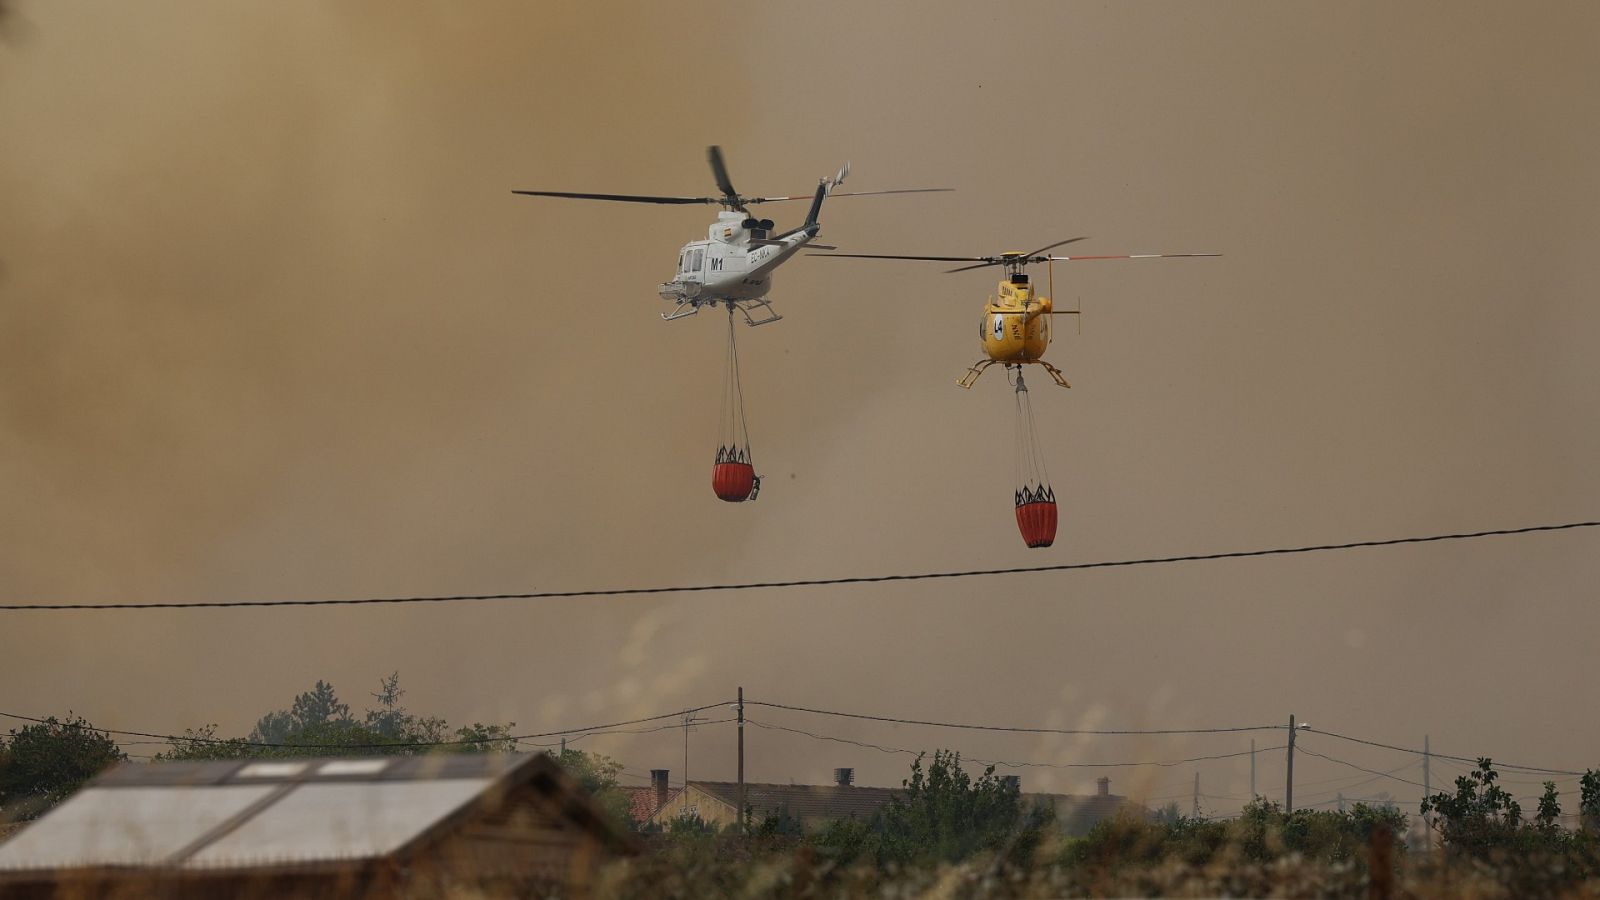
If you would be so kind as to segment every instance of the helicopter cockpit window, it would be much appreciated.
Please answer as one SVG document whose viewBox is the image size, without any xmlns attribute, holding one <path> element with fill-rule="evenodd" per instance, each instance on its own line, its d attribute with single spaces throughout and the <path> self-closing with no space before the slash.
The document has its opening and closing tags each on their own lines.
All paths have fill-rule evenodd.
<svg viewBox="0 0 1600 900">
<path fill-rule="evenodd" d="M 691 271 L 700 271 L 703 264 L 704 250 L 698 249 L 693 252 L 693 258 L 690 267 Z"/>
</svg>

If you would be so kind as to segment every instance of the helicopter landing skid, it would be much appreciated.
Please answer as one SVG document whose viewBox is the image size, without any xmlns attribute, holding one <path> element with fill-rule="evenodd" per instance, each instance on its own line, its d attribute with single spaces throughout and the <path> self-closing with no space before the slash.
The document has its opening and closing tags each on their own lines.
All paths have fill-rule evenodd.
<svg viewBox="0 0 1600 900">
<path fill-rule="evenodd" d="M 730 305 L 736 305 L 745 317 L 747 325 L 755 327 L 780 320 L 782 316 L 773 309 L 767 299 L 761 298 L 756 300 L 736 301 Z M 752 310 L 758 311 L 760 318 L 752 317 Z"/>
<path fill-rule="evenodd" d="M 679 300 L 672 313 L 665 313 L 661 314 L 661 318 L 665 321 L 673 321 L 682 318 L 692 316 L 698 313 L 699 305 L 693 301 L 683 300 Z"/>
<path fill-rule="evenodd" d="M 696 315 L 701 307 L 726 302 L 731 310 L 737 308 L 743 315 L 748 326 L 755 327 L 777 321 L 783 318 L 771 306 L 767 299 L 735 301 L 696 300 L 679 298 L 672 312 L 660 314 L 664 321 L 671 321 Z M 752 315 L 753 310 L 757 312 L 757 316 Z"/>
<path fill-rule="evenodd" d="M 1002 361 L 990 358 L 976 363 L 956 382 L 959 386 L 970 389 L 987 368 Z M 1006 363 L 1006 365 L 1019 365 L 1023 362 L 1041 365 L 1057 384 L 1065 388 L 1071 387 L 1061 371 L 1049 363 L 1039 359 L 1022 361 L 1015 363 Z"/>
</svg>

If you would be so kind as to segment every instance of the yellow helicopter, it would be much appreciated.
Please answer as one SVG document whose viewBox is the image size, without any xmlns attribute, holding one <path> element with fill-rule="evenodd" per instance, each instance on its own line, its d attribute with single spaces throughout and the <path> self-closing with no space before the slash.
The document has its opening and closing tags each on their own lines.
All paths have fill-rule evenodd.
<svg viewBox="0 0 1600 900">
<path fill-rule="evenodd" d="M 1031 264 L 1070 261 L 1199 257 L 1217 257 L 1220 253 L 1172 253 L 1072 256 L 1049 256 L 1048 251 L 1088 238 L 1078 237 L 1054 243 L 1030 252 L 1006 251 L 998 255 L 977 257 L 921 256 L 838 253 L 809 253 L 811 257 L 886 259 L 973 263 L 946 271 L 952 273 L 1003 265 L 1006 277 L 999 282 L 997 293 L 988 297 L 979 324 L 980 343 L 988 358 L 973 364 L 957 383 L 964 388 L 971 388 L 986 369 L 997 363 L 1010 367 L 1038 363 L 1061 387 L 1071 387 L 1060 370 L 1042 358 L 1051 341 L 1051 315 L 1079 315 L 1081 310 L 1055 310 L 1050 297 L 1037 295 L 1024 268 Z M 1053 266 L 1049 278 L 1053 295 Z"/>
<path fill-rule="evenodd" d="M 946 271 L 951 273 L 1002 265 L 1005 275 L 995 294 L 987 298 L 979 328 L 980 341 L 987 358 L 973 364 L 957 382 L 962 388 L 971 388 L 986 369 L 997 363 L 1004 365 L 1015 394 L 1016 414 L 1016 486 L 1013 497 L 1016 523 L 1027 548 L 1046 548 L 1054 543 L 1058 522 L 1057 498 L 1051 486 L 1034 424 L 1032 407 L 1022 370 L 1023 364 L 1040 364 L 1061 387 L 1071 387 L 1059 369 L 1042 359 L 1051 341 L 1051 319 L 1053 315 L 1080 314 L 1080 310 L 1055 310 L 1050 297 L 1037 295 L 1024 268 L 1033 263 L 1051 264 L 1051 295 L 1053 291 L 1053 262 L 1098 260 L 1221 256 L 1216 253 L 1139 254 L 1078 256 L 1050 256 L 1049 251 L 1087 238 L 1077 237 L 1048 245 L 1028 253 L 1008 251 L 995 256 L 972 257 L 815 253 L 810 256 L 961 262 L 970 264 Z"/>
</svg>

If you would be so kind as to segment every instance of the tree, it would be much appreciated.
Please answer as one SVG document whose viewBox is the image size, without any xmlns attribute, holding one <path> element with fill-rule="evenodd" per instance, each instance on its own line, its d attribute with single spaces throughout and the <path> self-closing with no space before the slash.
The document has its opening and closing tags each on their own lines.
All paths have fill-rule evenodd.
<svg viewBox="0 0 1600 900">
<path fill-rule="evenodd" d="M 399 687 L 397 671 L 381 680 L 380 692 L 372 695 L 378 702 L 378 708 L 367 710 L 363 724 L 366 729 L 388 740 L 414 743 L 447 741 L 448 727 L 444 719 L 439 717 L 419 717 L 408 713 L 399 701 L 405 692 Z"/>
<path fill-rule="evenodd" d="M 127 758 L 107 732 L 96 731 L 90 723 L 70 713 L 63 721 L 53 717 L 11 732 L 9 738 L 0 748 L 0 806 L 7 810 L 7 818 L 32 819 L 75 791 L 91 778 L 109 766 Z"/>
<path fill-rule="evenodd" d="M 1421 813 L 1437 812 L 1433 827 L 1439 830 L 1444 844 L 1453 850 L 1478 858 L 1487 858 L 1494 850 L 1509 847 L 1522 823 L 1521 807 L 1510 794 L 1497 784 L 1498 776 L 1489 758 L 1479 758 L 1477 770 L 1456 779 L 1454 794 L 1439 792 L 1422 800 Z"/>
<path fill-rule="evenodd" d="M 620 762 L 601 754 L 563 748 L 552 756 L 594 799 L 617 823 L 629 828 L 637 827 L 631 816 L 631 800 L 621 788 L 618 779 L 623 767 Z"/>
<path fill-rule="evenodd" d="M 1580 820 L 1585 831 L 1592 834 L 1600 833 L 1600 770 L 1587 770 L 1580 780 Z"/>
<path fill-rule="evenodd" d="M 348 705 L 338 700 L 332 685 L 319 679 L 312 690 L 298 695 L 292 702 L 290 709 L 270 712 L 259 719 L 247 740 L 258 743 L 289 743 L 292 736 L 315 729 L 334 730 L 355 725 L 349 713 Z"/>
<path fill-rule="evenodd" d="M 156 754 L 155 758 L 160 761 L 237 759 L 263 755 L 259 749 L 243 738 L 222 738 L 217 735 L 218 726 L 213 723 L 185 730 L 183 734 L 174 738 L 171 750 Z"/>
<path fill-rule="evenodd" d="M 837 823 L 823 830 L 812 842 L 821 852 L 846 862 L 860 855 L 874 855 L 879 864 L 958 862 L 980 852 L 996 852 L 1013 861 L 1029 858 L 1054 818 L 1053 810 L 1041 805 L 1025 808 L 1018 787 L 995 776 L 991 765 L 975 780 L 962 767 L 959 752 L 939 750 L 925 769 L 923 753 L 912 764 L 911 776 L 903 782 L 903 792 L 869 823 Z"/>
<path fill-rule="evenodd" d="M 251 756 L 399 755 L 433 752 L 460 752 L 511 751 L 517 747 L 511 731 L 515 724 L 474 724 L 451 730 L 444 718 L 416 716 L 405 709 L 400 700 L 405 695 L 396 672 L 381 679 L 379 691 L 371 695 L 377 702 L 359 719 L 352 715 L 349 706 L 338 698 L 333 684 L 318 680 L 312 689 L 295 697 L 288 709 L 272 711 L 262 716 L 246 739 L 218 739 L 215 724 L 187 731 L 161 759 L 227 759 Z"/>
<path fill-rule="evenodd" d="M 1536 826 L 1545 830 L 1551 830 L 1559 827 L 1560 811 L 1558 793 L 1555 782 L 1547 780 L 1543 782 L 1544 792 L 1540 799 L 1535 819 Z"/>
</svg>

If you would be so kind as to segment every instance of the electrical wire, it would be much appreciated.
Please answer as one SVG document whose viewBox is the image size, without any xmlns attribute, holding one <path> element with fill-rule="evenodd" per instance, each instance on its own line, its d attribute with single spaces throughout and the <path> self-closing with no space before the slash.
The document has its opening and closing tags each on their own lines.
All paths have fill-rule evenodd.
<svg viewBox="0 0 1600 900">
<path fill-rule="evenodd" d="M 1576 787 L 1567 783 L 1581 780 L 1584 776 L 1580 774 L 1559 775 L 1551 774 L 1546 777 L 1530 779 L 1509 778 L 1501 776 L 1496 779 L 1500 785 L 1543 785 L 1545 781 L 1554 781 L 1565 790 L 1571 791 Z M 1448 767 L 1442 774 L 1449 776 L 1448 784 L 1453 786 L 1457 777 L 1468 775 L 1477 770 L 1476 765 L 1469 765 L 1453 760 L 1436 760 L 1440 766 Z M 1494 763 L 1497 770 L 1500 764 Z"/>
<path fill-rule="evenodd" d="M 844 712 L 758 701 L 746 700 L 746 705 L 837 717 L 897 724 L 997 732 L 1068 735 L 1186 735 L 1284 730 L 1286 725 L 1263 725 L 1190 729 L 1106 730 L 984 725 L 923 720 Z"/>
<path fill-rule="evenodd" d="M 1091 768 L 1150 767 L 1172 767 L 1191 763 L 1236 758 L 1250 755 L 1252 751 L 1243 750 L 1233 752 L 1193 757 L 1170 761 L 1149 761 L 1114 763 L 1075 763 L 1055 764 L 1020 762 L 1000 762 L 1000 764 L 1009 767 Z M 1262 749 L 1267 750 L 1286 749 L 1286 744 Z"/>
<path fill-rule="evenodd" d="M 969 761 L 1001 768 L 1040 768 L 1063 769 L 1088 768 L 1172 767 L 1185 764 L 1247 755 L 1252 751 L 1246 750 L 1232 753 L 1194 757 L 1185 759 L 1164 761 L 1104 762 L 1076 763 L 1052 763 L 990 759 L 971 756 L 962 756 Z M 817 740 L 847 744 L 890 754 L 923 755 L 926 751 L 895 747 L 848 739 L 775 724 L 758 721 L 747 716 L 746 722 L 762 728 L 783 731 L 801 735 Z M 1286 745 L 1267 749 L 1285 749 Z"/>
<path fill-rule="evenodd" d="M 629 727 L 737 705 L 737 701 L 726 701 L 619 722 L 526 734 L 467 739 L 341 745 L 337 746 L 254 741 L 104 728 L 1 711 L 0 717 L 121 736 L 149 739 L 123 742 L 127 744 L 218 745 L 264 749 L 336 750 L 385 749 L 479 745 L 504 740 L 545 748 L 558 746 L 557 742 L 541 743 L 534 739 L 566 736 L 571 742 L 589 737 L 618 734 L 647 734 L 683 727 L 677 721 L 644 728 Z M 1142 735 L 1197 735 L 1282 730 L 1284 725 L 1244 726 L 1192 729 L 1062 729 L 946 722 L 853 713 L 747 699 L 745 705 L 834 717 L 893 724 L 1005 733 L 1113 736 Z M 976 762 L 1012 768 L 1036 767 L 1066 769 L 1081 768 L 1166 767 L 1231 758 L 1285 749 L 1286 744 L 1168 761 L 1153 760 L 1116 763 L 1045 763 L 969 758 Z M 760 727 L 786 731 L 821 740 L 833 741 L 888 753 L 911 754 L 922 752 L 838 737 L 747 719 Z M 1373 770 L 1302 747 L 1302 751 L 1380 778 L 1386 778 L 1423 788 L 1423 784 L 1395 775 L 1420 763 L 1416 760 L 1389 771 Z M 1422 757 L 1423 751 L 1314 728 L 1304 728 L 1304 732 Z M 1505 769 L 1565 776 L 1555 780 L 1566 781 L 1585 775 L 1581 772 L 1511 764 L 1496 764 Z M 1467 769 L 1476 758 L 1431 752 L 1429 756 L 1443 764 Z M 719 725 L 737 721 L 732 717 L 695 723 L 699 725 Z M 1327 779 L 1309 784 L 1333 783 L 1344 779 Z"/>
<path fill-rule="evenodd" d="M 1422 756 L 1467 763 L 1475 767 L 1478 762 L 1478 758 L 1447 754 L 1410 748 L 1359 738 L 1320 729 L 1303 727 L 1305 731 L 1359 744 Z M 1516 770 L 1525 772 L 1577 776 L 1581 776 L 1585 773 L 1579 771 L 1538 767 L 1499 762 L 1494 762 L 1496 768 Z"/>
<path fill-rule="evenodd" d="M 1325 789 L 1306 793 L 1302 796 L 1302 805 L 1318 805 L 1316 804 L 1306 804 L 1305 801 L 1315 797 L 1329 798 L 1320 802 L 1337 801 L 1337 795 L 1343 793 L 1347 790 L 1352 790 L 1365 787 L 1384 778 L 1390 777 L 1393 772 L 1367 777 L 1352 784 L 1346 784 L 1332 790 Z M 1359 774 L 1351 777 L 1361 778 Z M 1301 788 L 1304 785 L 1296 785 Z"/>
<path fill-rule="evenodd" d="M 621 734 L 634 735 L 656 733 L 662 731 L 679 729 L 685 727 L 679 722 L 670 722 L 646 728 L 632 729 L 615 729 L 586 732 L 569 737 L 566 741 L 570 744 L 586 738 Z M 715 720 L 697 720 L 692 723 L 693 727 L 716 725 L 737 722 L 737 718 L 729 717 Z M 518 738 L 517 743 L 523 743 L 542 748 L 560 747 L 560 742 L 542 743 Z"/>
<path fill-rule="evenodd" d="M 693 708 L 620 722 L 520 735 L 493 736 L 478 739 L 331 745 L 260 742 L 232 739 L 174 735 L 101 728 L 86 724 L 64 722 L 0 711 L 0 716 L 18 720 L 101 733 L 157 739 L 173 745 L 222 745 L 268 749 L 345 750 L 476 745 L 506 741 L 520 742 L 535 738 L 569 735 L 581 732 L 597 733 L 609 729 L 678 717 L 710 709 L 732 705 L 737 701 L 725 701 Z"/>
<path fill-rule="evenodd" d="M 1315 545 L 1035 566 L 754 582 L 488 594 L 280 600 L 162 601 L 91 604 L 71 603 L 0 604 L 0 611 L 49 611 L 256 608 L 304 607 L 553 599 L 632 596 L 686 593 L 703 593 L 953 579 L 1142 566 L 1313 553 L 1571 530 L 1600 526 L 1600 521 L 1582 521 L 1558 524 Z"/>
<path fill-rule="evenodd" d="M 1346 803 L 1358 803 L 1414 807 L 1420 807 L 1421 800 L 1408 800 L 1397 798 L 1377 796 L 1378 797 L 1347 797 L 1343 798 Z M 1297 801 L 1297 807 L 1302 809 L 1329 806 L 1339 803 L 1339 798 L 1335 797 L 1315 802 L 1303 803 Z"/>
<path fill-rule="evenodd" d="M 1429 789 L 1423 783 L 1414 781 L 1392 774 L 1366 768 L 1347 761 L 1330 756 L 1302 747 L 1297 743 L 1296 749 L 1309 755 L 1365 772 L 1372 775 L 1379 776 L 1420 788 Z"/>
<path fill-rule="evenodd" d="M 1360 778 L 1360 775 L 1349 775 L 1307 782 L 1297 782 L 1297 786 L 1302 788 L 1349 781 Z M 1421 765 L 1421 760 L 1414 760 L 1384 773 L 1385 775 L 1398 773 Z M 1345 784 L 1334 790 L 1341 790 L 1352 785 Z M 1317 791 L 1316 793 L 1326 793 L 1326 791 Z"/>
</svg>

